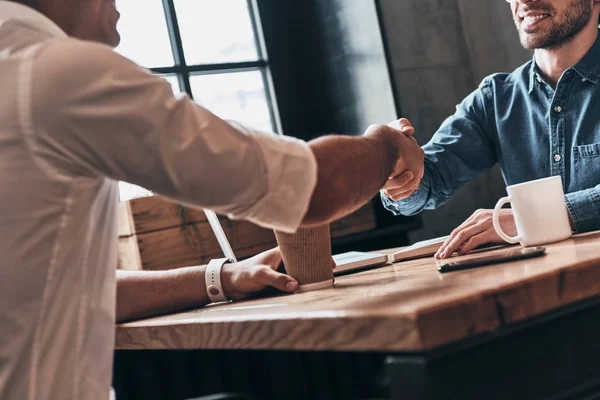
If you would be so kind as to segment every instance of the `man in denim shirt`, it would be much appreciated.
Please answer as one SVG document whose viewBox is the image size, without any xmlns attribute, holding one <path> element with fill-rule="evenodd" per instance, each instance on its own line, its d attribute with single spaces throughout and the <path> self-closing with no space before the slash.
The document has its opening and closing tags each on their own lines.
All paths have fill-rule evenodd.
<svg viewBox="0 0 600 400">
<path fill-rule="evenodd" d="M 480 86 L 459 105 L 455 114 L 446 120 L 426 146 L 423 176 L 419 183 L 419 174 L 407 185 L 392 177 L 382 191 L 384 206 L 396 214 L 413 215 L 425 209 L 434 209 L 445 203 L 457 189 L 497 163 L 500 164 L 506 184 L 510 185 L 551 176 L 562 176 L 572 228 L 576 233 L 600 229 L 600 42 L 598 31 L 600 0 L 507 0 L 510 4 L 522 45 L 535 51 L 533 59 L 510 74 L 496 74 L 484 79 Z M 446 258 L 454 253 L 465 254 L 477 246 L 491 242 L 503 242 L 492 227 L 491 210 L 479 210 L 454 231 L 436 254 L 436 258 Z M 517 234 L 512 210 L 506 208 L 501 215 L 501 223 L 506 233 Z"/>
</svg>

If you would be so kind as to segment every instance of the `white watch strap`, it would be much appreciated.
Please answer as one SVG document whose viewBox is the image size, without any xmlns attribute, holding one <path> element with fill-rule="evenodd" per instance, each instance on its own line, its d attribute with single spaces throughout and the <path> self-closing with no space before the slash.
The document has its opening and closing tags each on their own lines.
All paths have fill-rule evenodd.
<svg viewBox="0 0 600 400">
<path fill-rule="evenodd" d="M 232 260 L 228 258 L 212 259 L 208 264 L 205 273 L 205 278 L 206 288 L 208 296 L 212 302 L 219 302 L 228 301 L 228 299 L 224 293 L 221 283 L 221 270 L 223 265 L 230 262 L 231 264 Z"/>
</svg>

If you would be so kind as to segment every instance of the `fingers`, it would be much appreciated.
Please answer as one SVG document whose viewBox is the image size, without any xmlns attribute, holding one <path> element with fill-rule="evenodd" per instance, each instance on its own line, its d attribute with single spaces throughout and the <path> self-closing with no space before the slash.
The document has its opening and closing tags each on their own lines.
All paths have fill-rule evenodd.
<svg viewBox="0 0 600 400">
<path fill-rule="evenodd" d="M 412 171 L 406 171 L 403 172 L 399 175 L 388 178 L 388 181 L 384 187 L 384 189 L 395 189 L 403 187 L 409 183 L 413 180 L 415 175 Z"/>
<path fill-rule="evenodd" d="M 293 278 L 288 275 L 277 272 L 270 268 L 262 268 L 258 268 L 255 272 L 255 282 L 263 286 L 271 286 L 285 292 L 293 292 L 298 289 L 298 282 Z"/>
<path fill-rule="evenodd" d="M 390 191 L 383 191 L 384 195 L 394 201 L 397 201 L 409 198 L 416 189 L 416 187 L 410 187 L 407 189 L 401 189 Z"/>
<path fill-rule="evenodd" d="M 390 122 L 387 126 L 391 128 L 399 131 L 407 135 L 412 136 L 415 130 L 413 126 L 409 120 L 405 118 L 401 118 Z M 381 129 L 381 125 L 374 124 L 369 126 L 366 130 L 364 134 L 367 135 L 371 134 L 377 130 Z"/>
<path fill-rule="evenodd" d="M 383 194 L 387 197 L 395 201 L 403 199 L 409 197 L 418 187 L 420 181 L 414 178 L 414 173 L 411 171 L 405 171 L 400 175 L 388 180 L 386 184 L 383 188 Z"/>
<path fill-rule="evenodd" d="M 402 194 L 411 194 L 418 185 L 418 181 L 414 179 L 414 173 L 411 171 L 404 171 L 403 173 L 397 176 L 388 179 L 386 183 L 383 188 L 384 195 L 395 200 L 397 200 L 393 197 L 397 197 Z"/>
<path fill-rule="evenodd" d="M 405 118 L 401 118 L 401 119 L 393 121 L 388 124 L 388 126 L 397 130 L 398 130 L 407 135 L 413 135 L 413 134 L 415 130 L 409 120 Z"/>
<path fill-rule="evenodd" d="M 463 245 L 458 251 L 458 255 L 464 255 L 468 253 L 479 246 L 489 243 L 494 241 L 494 235 L 490 233 L 487 229 L 486 231 L 480 234 L 474 236 L 467 240 Z"/>
<path fill-rule="evenodd" d="M 435 258 L 443 259 L 450 256 L 462 246 L 470 239 L 476 235 L 486 231 L 486 227 L 481 224 L 476 223 L 472 225 L 459 230 L 455 230 L 456 234 L 453 236 L 451 236 L 438 251 L 435 256 Z"/>
<path fill-rule="evenodd" d="M 439 257 L 446 248 L 451 241 L 455 238 L 457 234 L 468 227 L 472 226 L 476 223 L 475 218 L 475 214 L 472 214 L 468 219 L 452 231 L 449 236 L 438 250 L 434 256 L 436 258 L 441 258 Z"/>
<path fill-rule="evenodd" d="M 268 255 L 265 261 L 266 266 L 267 265 L 273 270 L 277 271 L 281 265 L 282 261 L 283 261 L 281 253 L 278 246 L 275 248 L 270 250 L 264 253 L 268 253 Z"/>
</svg>

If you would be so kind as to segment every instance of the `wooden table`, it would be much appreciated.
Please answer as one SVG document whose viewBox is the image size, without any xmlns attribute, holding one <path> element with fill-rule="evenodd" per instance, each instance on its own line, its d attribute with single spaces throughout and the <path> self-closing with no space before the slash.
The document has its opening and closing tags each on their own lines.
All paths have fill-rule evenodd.
<svg viewBox="0 0 600 400">
<path fill-rule="evenodd" d="M 593 331 L 600 335 L 600 233 L 592 233 L 547 246 L 547 255 L 539 258 L 444 274 L 437 272 L 438 261 L 429 258 L 399 263 L 372 270 L 337 278 L 335 288 L 316 292 L 259 299 L 245 302 L 216 305 L 197 310 L 118 325 L 116 333 L 116 349 L 244 349 L 355 352 L 383 352 L 391 356 L 387 359 L 393 397 L 407 398 L 438 398 L 441 393 L 451 397 L 452 390 L 460 398 L 483 395 L 487 398 L 505 398 L 510 385 L 524 385 L 528 387 L 512 387 L 511 398 L 517 398 L 524 393 L 547 393 L 540 385 L 552 388 L 557 381 L 551 377 L 527 375 L 522 369 L 552 366 L 561 376 L 558 392 L 599 384 L 598 376 L 577 372 L 586 382 L 572 383 L 566 376 L 573 372 L 573 359 L 593 354 L 600 357 L 600 346 L 583 342 Z M 480 380 L 467 386 L 457 383 L 469 373 Z M 558 339 L 551 349 L 543 346 L 549 335 Z M 563 363 L 570 353 L 570 371 L 563 371 L 558 363 Z M 479 354 L 489 354 L 481 365 L 472 364 Z M 583 355 L 574 354 L 576 344 L 586 345 Z M 584 314 L 585 318 L 563 326 L 564 321 Z M 537 329 L 542 329 L 538 339 L 527 336 Z M 482 253 L 466 256 L 466 258 L 482 257 Z M 536 357 L 521 360 L 526 353 Z M 486 255 L 507 250 L 490 250 Z M 597 371 L 600 371 L 600 358 L 597 358 Z M 556 359 L 549 354 L 559 354 Z"/>
</svg>

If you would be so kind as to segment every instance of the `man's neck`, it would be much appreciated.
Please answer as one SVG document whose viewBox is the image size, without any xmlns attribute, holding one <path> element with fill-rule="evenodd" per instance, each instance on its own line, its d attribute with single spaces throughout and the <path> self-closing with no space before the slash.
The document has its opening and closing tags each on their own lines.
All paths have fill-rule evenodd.
<svg viewBox="0 0 600 400">
<path fill-rule="evenodd" d="M 555 88 L 562 74 L 581 60 L 594 44 L 598 36 L 598 25 L 590 23 L 575 37 L 568 43 L 561 47 L 554 49 L 535 49 L 535 58 L 536 64 L 540 72 L 550 85 Z"/>
</svg>

